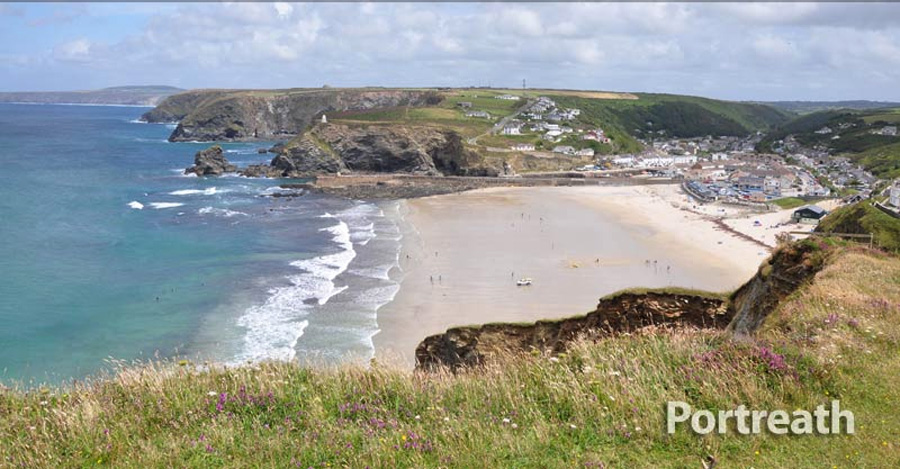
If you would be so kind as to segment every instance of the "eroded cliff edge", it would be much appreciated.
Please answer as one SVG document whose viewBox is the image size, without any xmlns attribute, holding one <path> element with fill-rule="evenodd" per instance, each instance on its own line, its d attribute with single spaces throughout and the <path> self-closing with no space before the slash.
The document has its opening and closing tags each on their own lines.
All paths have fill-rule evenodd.
<svg viewBox="0 0 900 469">
<path fill-rule="evenodd" d="M 415 352 L 417 368 L 426 370 L 447 367 L 453 370 L 487 363 L 492 356 L 533 350 L 554 354 L 564 351 L 569 343 L 580 338 L 595 339 L 618 334 L 634 332 L 649 327 L 687 327 L 725 330 L 739 338 L 754 334 L 783 300 L 814 277 L 824 266 L 827 255 L 827 247 L 811 241 L 801 241 L 778 248 L 751 279 L 728 297 L 702 292 L 656 291 L 619 293 L 601 299 L 596 309 L 586 315 L 557 320 L 540 321 L 532 324 L 491 324 L 451 328 L 443 333 L 428 337 L 419 344 Z"/>
</svg>

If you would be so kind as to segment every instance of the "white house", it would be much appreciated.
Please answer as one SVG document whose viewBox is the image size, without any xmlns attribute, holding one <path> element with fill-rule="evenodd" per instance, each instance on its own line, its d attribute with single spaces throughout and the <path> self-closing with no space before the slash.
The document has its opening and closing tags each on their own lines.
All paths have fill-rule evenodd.
<svg viewBox="0 0 900 469">
<path fill-rule="evenodd" d="M 521 135 L 521 127 L 518 125 L 508 125 L 504 127 L 502 131 L 503 135 Z"/>
<path fill-rule="evenodd" d="M 676 156 L 673 156 L 673 164 L 692 164 L 697 163 L 698 159 L 697 155 L 680 155 Z"/>
<path fill-rule="evenodd" d="M 511 147 L 512 150 L 521 151 L 534 151 L 535 149 L 535 145 L 533 144 L 520 143 L 512 146 Z"/>
<path fill-rule="evenodd" d="M 552 141 L 556 139 L 561 135 L 562 135 L 562 132 L 558 130 L 553 130 L 546 132 L 542 138 L 546 140 Z"/>
<path fill-rule="evenodd" d="M 577 151 L 575 156 L 589 157 L 593 157 L 595 153 L 595 151 L 591 148 L 586 148 Z"/>
<path fill-rule="evenodd" d="M 896 208 L 900 209 L 900 179 L 896 179 L 892 185 L 889 192 L 890 196 L 889 200 L 889 204 Z"/>
<path fill-rule="evenodd" d="M 632 166 L 634 163 L 634 156 L 627 155 L 625 156 L 618 156 L 612 159 L 612 164 L 619 166 Z"/>
<path fill-rule="evenodd" d="M 559 153 L 569 155 L 573 155 L 577 152 L 576 151 L 573 146 L 557 146 L 552 149 L 553 153 Z"/>
<path fill-rule="evenodd" d="M 502 95 L 496 96 L 496 99 L 509 100 L 518 100 L 521 98 L 518 96 L 507 94 Z"/>
<path fill-rule="evenodd" d="M 470 112 L 466 112 L 465 116 L 467 117 L 480 118 L 490 118 L 490 114 L 484 111 L 468 111 Z"/>
</svg>

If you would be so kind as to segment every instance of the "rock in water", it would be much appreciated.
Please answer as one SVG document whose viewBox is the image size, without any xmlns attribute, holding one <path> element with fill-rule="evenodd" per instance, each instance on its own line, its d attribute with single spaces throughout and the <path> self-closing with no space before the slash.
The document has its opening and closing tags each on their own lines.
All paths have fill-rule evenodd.
<svg viewBox="0 0 900 469">
<path fill-rule="evenodd" d="M 218 144 L 196 153 L 193 167 L 185 168 L 185 174 L 197 174 L 198 176 L 215 175 L 220 175 L 227 172 L 233 172 L 237 170 L 236 166 L 228 162 L 224 155 L 223 149 Z"/>
</svg>

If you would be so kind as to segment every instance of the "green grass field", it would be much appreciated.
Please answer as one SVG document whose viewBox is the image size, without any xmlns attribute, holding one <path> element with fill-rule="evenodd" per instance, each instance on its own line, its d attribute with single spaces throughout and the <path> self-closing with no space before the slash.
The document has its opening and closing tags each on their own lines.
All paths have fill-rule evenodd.
<svg viewBox="0 0 900 469">
<path fill-rule="evenodd" d="M 783 209 L 788 209 L 800 207 L 808 203 L 802 199 L 793 197 L 786 197 L 779 199 L 774 200 L 771 202 Z"/>
</svg>

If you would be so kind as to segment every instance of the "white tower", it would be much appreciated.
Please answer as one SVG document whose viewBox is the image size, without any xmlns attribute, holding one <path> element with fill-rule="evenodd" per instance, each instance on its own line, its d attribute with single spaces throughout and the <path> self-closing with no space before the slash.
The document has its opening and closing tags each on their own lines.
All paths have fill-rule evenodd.
<svg viewBox="0 0 900 469">
<path fill-rule="evenodd" d="M 326 124 L 327 123 L 327 119 L 325 114 L 323 114 L 321 118 L 321 122 L 322 124 Z"/>
</svg>

